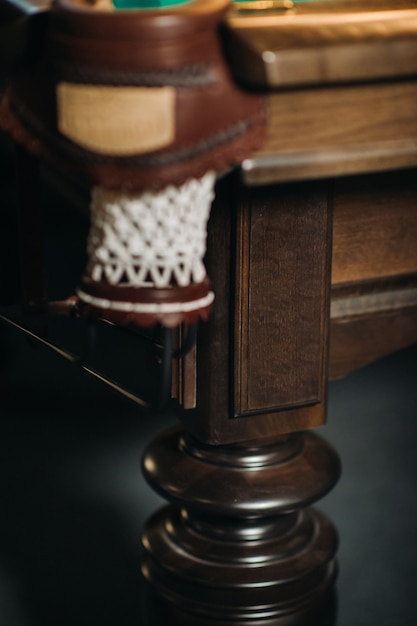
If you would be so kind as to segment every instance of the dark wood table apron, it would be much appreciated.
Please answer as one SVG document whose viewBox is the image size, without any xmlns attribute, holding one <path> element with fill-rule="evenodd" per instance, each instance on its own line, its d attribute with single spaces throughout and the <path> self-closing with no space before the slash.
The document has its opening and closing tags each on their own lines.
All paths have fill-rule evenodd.
<svg viewBox="0 0 417 626">
<path fill-rule="evenodd" d="M 173 389 L 183 427 L 163 434 L 149 445 L 143 460 L 144 477 L 171 503 L 151 519 L 143 534 L 143 572 L 152 593 L 163 598 L 181 623 L 217 623 L 294 625 L 331 623 L 321 610 L 331 594 L 336 575 L 337 535 L 330 521 L 311 505 L 334 486 L 341 470 L 337 454 L 313 429 L 325 423 L 327 382 L 417 341 L 417 199 L 417 17 L 416 2 L 340 2 L 338 11 L 328 12 L 319 1 L 290 14 L 230 12 L 224 23 L 224 50 L 237 82 L 266 94 L 269 133 L 264 148 L 219 181 L 210 222 L 206 263 L 216 297 L 212 318 L 202 326 L 195 349 L 174 370 Z M 21 54 L 30 20 L 14 20 L 19 10 L 13 2 L 2 0 L 1 9 L 14 29 L 7 48 L 9 58 Z"/>
</svg>

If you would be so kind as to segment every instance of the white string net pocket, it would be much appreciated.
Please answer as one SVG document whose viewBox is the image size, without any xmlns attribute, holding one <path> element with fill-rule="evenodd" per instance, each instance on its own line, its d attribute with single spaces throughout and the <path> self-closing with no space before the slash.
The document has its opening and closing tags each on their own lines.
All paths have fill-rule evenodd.
<svg viewBox="0 0 417 626">
<path fill-rule="evenodd" d="M 96 187 L 92 190 L 91 223 L 88 241 L 88 263 L 83 281 L 77 292 L 80 300 L 86 304 L 105 311 L 129 314 L 139 323 L 142 313 L 147 326 L 153 321 L 166 322 L 170 315 L 171 324 L 176 317 L 205 310 L 213 301 L 214 295 L 209 288 L 203 260 L 206 250 L 207 224 L 214 195 L 215 173 L 211 171 L 199 179 L 190 179 L 180 187 L 168 186 L 163 191 L 127 194 Z"/>
</svg>

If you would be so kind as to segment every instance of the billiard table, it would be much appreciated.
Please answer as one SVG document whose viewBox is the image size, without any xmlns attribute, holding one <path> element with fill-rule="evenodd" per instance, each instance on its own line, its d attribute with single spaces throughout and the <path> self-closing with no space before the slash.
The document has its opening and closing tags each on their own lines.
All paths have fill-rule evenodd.
<svg viewBox="0 0 417 626">
<path fill-rule="evenodd" d="M 181 425 L 151 441 L 143 459 L 143 472 L 150 485 L 171 503 L 152 517 L 143 532 L 142 572 L 152 595 L 163 600 L 181 623 L 293 625 L 329 624 L 333 618 L 324 613 L 337 576 L 337 533 L 330 520 L 312 505 L 332 489 L 341 475 L 338 454 L 316 431 L 327 419 L 327 384 L 383 356 L 417 342 L 417 9 L 416 1 L 350 0 L 260 2 L 256 0 L 227 6 L 215 31 L 229 78 L 238 92 L 261 103 L 264 122 L 257 127 L 260 141 L 228 167 L 217 173 L 204 259 L 214 300 L 198 329 L 197 338 L 171 362 L 175 343 L 180 345 L 195 320 L 185 316 L 180 325 L 165 317 L 156 320 L 164 329 L 163 383 Z M 79 3 L 0 0 L 3 71 L 3 126 L 15 139 L 20 182 L 22 305 L 25 316 L 79 314 L 76 295 L 60 303 L 50 303 L 42 281 L 41 236 L 36 197 L 39 161 L 45 161 L 56 184 L 68 194 L 81 194 L 98 180 L 122 187 L 136 166 L 126 165 L 119 179 L 99 161 L 81 166 L 76 150 L 63 158 L 57 146 L 65 127 L 54 129 L 56 141 L 48 143 L 44 130 L 18 111 L 19 99 L 33 89 L 34 58 L 42 52 L 51 13 L 60 5 L 79 12 L 140 15 L 141 9 Z M 186 11 L 195 3 L 146 9 L 163 15 Z M 76 145 L 79 131 L 71 116 L 64 118 Z M 101 132 L 89 131 L 89 140 L 102 144 Z M 112 325 L 127 322 L 110 313 Z M 15 323 L 3 309 L 2 320 Z M 175 168 L 166 177 L 177 180 Z M 137 326 L 149 319 L 135 318 Z"/>
</svg>

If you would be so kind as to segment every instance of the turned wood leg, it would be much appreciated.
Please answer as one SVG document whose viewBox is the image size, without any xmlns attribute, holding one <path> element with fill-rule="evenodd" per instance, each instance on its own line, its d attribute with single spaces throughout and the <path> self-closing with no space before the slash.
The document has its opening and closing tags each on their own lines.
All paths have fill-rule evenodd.
<svg viewBox="0 0 417 626">
<path fill-rule="evenodd" d="M 143 534 L 144 555 L 142 565 L 143 574 L 155 590 L 170 604 L 173 615 L 177 615 L 180 623 L 214 619 L 216 623 L 275 624 L 281 626 L 320 623 L 322 608 L 330 594 L 336 574 L 337 535 L 330 521 L 321 513 L 309 505 L 329 491 L 338 479 L 340 468 L 337 453 L 321 438 L 310 431 L 251 445 L 207 446 L 180 430 L 172 430 L 158 437 L 146 451 L 143 463 L 144 474 L 152 487 L 173 503 L 155 514 L 149 522 Z"/>
<path fill-rule="evenodd" d="M 186 428 L 161 435 L 150 445 L 144 457 L 143 471 L 151 486 L 171 503 L 150 520 L 143 533 L 143 574 L 154 594 L 162 598 L 180 625 L 200 623 L 293 626 L 304 624 L 322 626 L 329 623 L 321 612 L 332 592 L 336 571 L 337 535 L 330 521 L 311 505 L 329 491 L 341 473 L 337 454 L 319 435 L 309 430 L 325 422 L 326 404 L 331 234 L 331 203 L 326 185 L 261 189 L 242 194 L 229 178 L 220 184 L 210 222 L 207 261 L 216 297 L 213 316 L 207 325 L 202 326 L 192 363 L 179 366 L 184 410 L 178 412 Z"/>
</svg>

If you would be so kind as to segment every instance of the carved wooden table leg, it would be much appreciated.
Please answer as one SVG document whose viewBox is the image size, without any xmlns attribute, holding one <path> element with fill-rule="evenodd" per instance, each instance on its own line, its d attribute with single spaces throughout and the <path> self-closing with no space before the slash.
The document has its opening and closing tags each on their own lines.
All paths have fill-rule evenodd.
<svg viewBox="0 0 417 626">
<path fill-rule="evenodd" d="M 151 444 L 144 458 L 144 473 L 151 486 L 172 503 L 153 517 L 143 533 L 143 574 L 157 593 L 169 602 L 180 623 L 194 623 L 213 620 L 217 623 L 323 626 L 320 609 L 331 592 L 336 573 L 337 536 L 330 521 L 310 505 L 329 491 L 338 479 L 340 467 L 336 452 L 317 435 L 307 430 L 325 422 L 331 233 L 331 205 L 326 184 L 253 190 L 242 196 L 231 179 L 225 179 L 219 187 L 210 223 L 207 262 L 216 297 L 213 317 L 201 331 L 197 348 L 195 372 L 184 366 L 182 376 L 189 377 L 183 397 L 186 410 L 181 415 L 186 428 L 165 433 Z M 189 391 L 196 380 L 194 392 Z"/>
<path fill-rule="evenodd" d="M 182 431 L 172 431 L 157 439 L 146 452 L 144 460 L 145 476 L 154 488 L 175 504 L 157 513 L 150 521 L 143 535 L 144 553 L 143 574 L 166 600 L 172 602 L 174 612 L 189 614 L 202 618 L 238 622 L 286 624 L 312 623 L 330 590 L 336 574 L 335 555 L 337 544 L 336 534 L 329 520 L 313 507 L 304 508 L 331 489 L 339 476 L 339 463 L 336 453 L 317 435 L 307 432 L 252 445 L 206 446 Z"/>
</svg>

